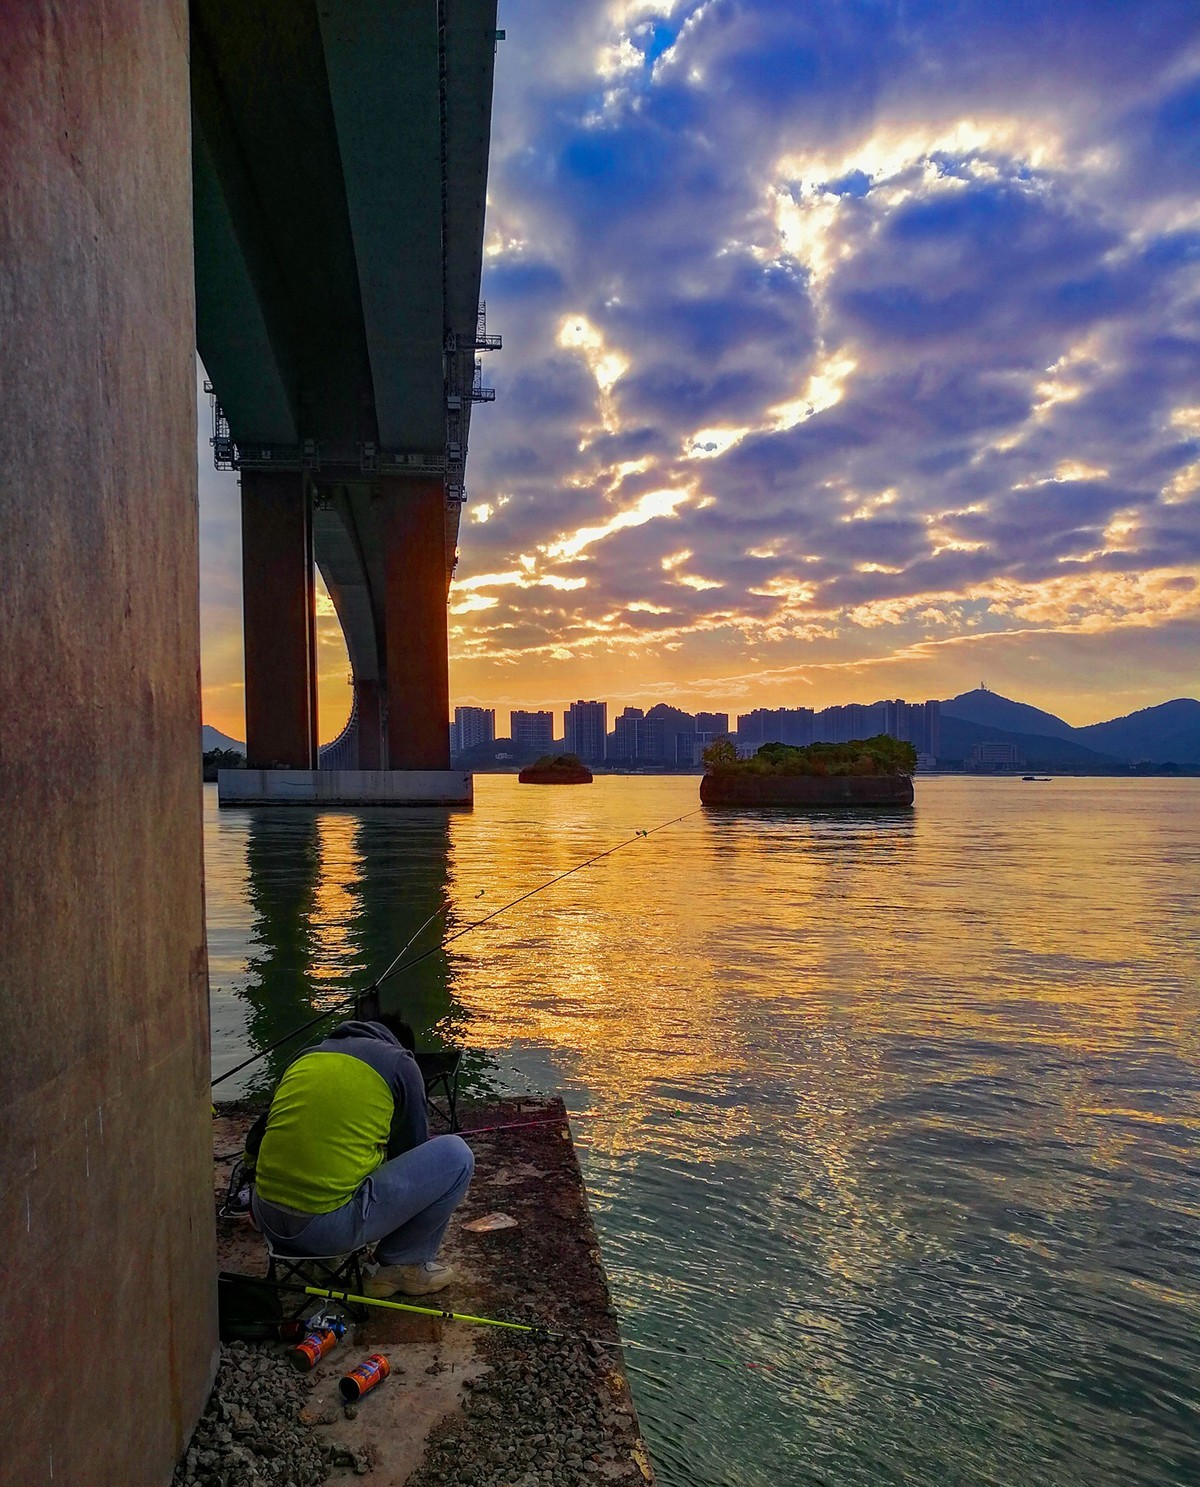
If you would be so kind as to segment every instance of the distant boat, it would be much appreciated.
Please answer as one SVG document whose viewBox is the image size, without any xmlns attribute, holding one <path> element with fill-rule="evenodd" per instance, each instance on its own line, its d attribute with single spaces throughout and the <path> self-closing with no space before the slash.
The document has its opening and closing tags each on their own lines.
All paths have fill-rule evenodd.
<svg viewBox="0 0 1200 1487">
<path fill-rule="evenodd" d="M 1022 776 L 1023 781 L 1029 781 L 1048 782 L 1052 777 L 1045 776 L 1026 775 Z"/>
</svg>

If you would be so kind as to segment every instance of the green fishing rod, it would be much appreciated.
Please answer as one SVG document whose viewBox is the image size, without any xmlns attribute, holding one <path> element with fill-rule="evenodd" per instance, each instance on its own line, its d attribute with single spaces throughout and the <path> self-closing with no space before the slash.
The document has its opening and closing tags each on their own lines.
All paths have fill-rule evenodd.
<svg viewBox="0 0 1200 1487">
<path fill-rule="evenodd" d="M 307 1021 L 211 1081 L 210 1088 L 214 1088 L 331 1016 L 341 1012 L 375 991 L 393 976 L 412 969 L 463 936 L 479 928 L 531 898 L 587 867 L 631 845 L 700 813 L 704 807 L 697 808 L 647 830 L 636 830 L 634 835 L 594 855 L 520 895 L 507 903 L 463 927 L 431 948 L 401 964 L 403 957 L 425 930 L 450 907 L 449 898 L 444 897 L 437 908 L 412 935 L 384 973 L 361 992 L 355 991 L 326 1008 Z"/>
<path fill-rule="evenodd" d="M 771 1369 L 773 1365 L 700 1355 L 683 1348 L 666 1348 L 639 1342 L 604 1339 L 578 1333 L 566 1333 L 538 1325 L 456 1312 L 445 1308 L 425 1306 L 363 1296 L 349 1292 L 306 1285 L 303 1291 L 311 1296 L 340 1302 L 345 1305 L 374 1307 L 457 1322 L 523 1333 L 537 1340 L 550 1340 L 587 1343 L 596 1347 L 632 1349 L 678 1358 L 689 1358 L 727 1367 L 744 1367 L 750 1369 Z"/>
</svg>

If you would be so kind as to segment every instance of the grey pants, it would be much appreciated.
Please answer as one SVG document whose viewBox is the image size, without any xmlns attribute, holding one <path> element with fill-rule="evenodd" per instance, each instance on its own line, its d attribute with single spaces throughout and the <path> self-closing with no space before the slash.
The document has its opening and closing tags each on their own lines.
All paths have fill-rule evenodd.
<svg viewBox="0 0 1200 1487">
<path fill-rule="evenodd" d="M 273 1204 L 255 1194 L 253 1204 L 254 1219 L 277 1251 L 294 1256 L 343 1254 L 367 1244 L 376 1244 L 376 1259 L 384 1265 L 413 1264 L 435 1259 L 452 1213 L 466 1191 L 474 1169 L 474 1154 L 458 1135 L 440 1135 L 380 1165 L 341 1208 L 325 1214 L 309 1216 Z"/>
</svg>

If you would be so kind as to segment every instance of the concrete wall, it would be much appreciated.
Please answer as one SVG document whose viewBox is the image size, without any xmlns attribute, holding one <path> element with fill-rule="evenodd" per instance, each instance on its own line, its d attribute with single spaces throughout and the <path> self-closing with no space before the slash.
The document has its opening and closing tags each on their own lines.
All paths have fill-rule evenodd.
<svg viewBox="0 0 1200 1487">
<path fill-rule="evenodd" d="M 203 1404 L 215 1362 L 214 1244 L 209 1147 L 207 987 L 203 916 L 199 760 L 197 533 L 187 29 L 186 0 L 0 0 L 0 770 L 0 1261 L 6 1342 L 0 1357 L 7 1443 L 0 1457 L 2 1483 L 164 1484 Z"/>
<path fill-rule="evenodd" d="M 330 770 L 310 771 L 243 768 L 217 771 L 220 806 L 296 805 L 345 806 L 367 804 L 385 806 L 469 806 L 473 804 L 473 774 L 456 770 Z"/>
</svg>

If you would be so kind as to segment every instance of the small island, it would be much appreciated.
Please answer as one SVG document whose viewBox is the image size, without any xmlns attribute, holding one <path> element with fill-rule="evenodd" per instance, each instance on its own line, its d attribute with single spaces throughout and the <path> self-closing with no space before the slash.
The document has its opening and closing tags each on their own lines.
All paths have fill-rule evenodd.
<svg viewBox="0 0 1200 1487">
<path fill-rule="evenodd" d="M 518 778 L 519 783 L 538 784 L 584 784 L 593 782 L 592 772 L 575 754 L 566 753 L 558 755 L 544 755 L 533 764 L 520 771 Z"/>
<path fill-rule="evenodd" d="M 912 776 L 917 765 L 914 746 L 885 734 L 841 744 L 817 743 L 802 748 L 776 743 L 762 745 L 752 758 L 740 758 L 731 740 L 717 740 L 704 751 L 705 774 L 701 782 L 700 798 L 703 805 L 758 806 L 762 805 L 813 808 L 879 806 L 911 806 L 914 799 Z"/>
</svg>

